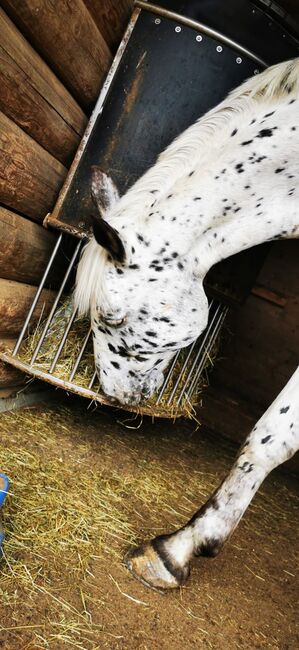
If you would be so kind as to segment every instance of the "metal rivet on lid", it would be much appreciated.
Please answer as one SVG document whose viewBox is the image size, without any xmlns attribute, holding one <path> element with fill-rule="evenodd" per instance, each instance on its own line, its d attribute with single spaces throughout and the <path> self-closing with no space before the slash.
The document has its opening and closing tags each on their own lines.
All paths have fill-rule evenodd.
<svg viewBox="0 0 299 650">
<path fill-rule="evenodd" d="M 161 23 L 161 19 L 160 18 L 156 18 L 155 20 L 155 24 L 157 24 L 157 25 Z"/>
<path fill-rule="evenodd" d="M 179 33 L 180 31 L 181 33 L 181 27 L 180 26 L 176 26 L 175 28 L 175 32 Z"/>
<path fill-rule="evenodd" d="M 239 64 L 243 63 L 242 62 L 242 58 L 241 57 L 237 57 L 236 59 L 236 63 Z"/>
<path fill-rule="evenodd" d="M 196 41 L 199 42 L 200 42 L 204 39 L 203 38 L 201 35 L 197 35 L 196 37 Z"/>
<path fill-rule="evenodd" d="M 217 52 L 220 52 L 218 53 L 222 52 L 223 49 L 222 46 L 218 45 L 216 48 Z"/>
</svg>

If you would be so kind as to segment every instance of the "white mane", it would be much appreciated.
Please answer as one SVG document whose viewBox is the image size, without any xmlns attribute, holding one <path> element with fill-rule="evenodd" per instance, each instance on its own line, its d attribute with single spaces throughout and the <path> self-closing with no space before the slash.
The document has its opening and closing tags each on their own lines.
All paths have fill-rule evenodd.
<svg viewBox="0 0 299 650">
<path fill-rule="evenodd" d="M 297 96 L 299 91 L 299 58 L 272 66 L 265 71 L 251 78 L 230 93 L 226 99 L 207 113 L 175 139 L 158 158 L 154 166 L 146 172 L 118 202 L 107 215 L 107 220 L 121 218 L 125 213 L 137 221 L 147 216 L 153 201 L 158 202 L 169 193 L 176 182 L 205 161 L 215 145 L 219 146 L 225 142 L 230 132 L 232 119 L 237 126 L 247 112 L 252 113 L 261 102 L 264 107 L 269 107 L 285 96 L 292 97 Z M 79 315 L 89 312 L 93 297 L 103 290 L 101 278 L 107 255 L 92 238 L 85 248 L 79 264 L 74 299 Z"/>
<path fill-rule="evenodd" d="M 92 300 L 96 295 L 100 301 L 103 290 L 103 270 L 107 257 L 106 251 L 99 246 L 93 237 L 84 248 L 77 270 L 76 285 L 74 295 L 74 307 L 77 309 L 79 317 L 89 314 Z"/>
<path fill-rule="evenodd" d="M 171 188 L 180 177 L 185 175 L 197 165 L 206 157 L 208 148 L 213 145 L 213 141 L 217 138 L 217 146 L 225 139 L 232 119 L 236 120 L 240 118 L 258 102 L 270 105 L 284 96 L 289 95 L 290 97 L 298 95 L 299 89 L 299 59 L 274 65 L 258 75 L 251 78 L 234 90 L 219 104 L 208 112 L 176 138 L 159 156 L 155 165 L 144 174 L 128 191 L 121 199 L 113 212 L 113 216 L 118 216 L 125 208 L 142 209 L 143 215 L 153 201 L 153 196 L 150 192 L 154 189 L 159 191 L 154 195 L 155 201 L 167 194 Z"/>
</svg>

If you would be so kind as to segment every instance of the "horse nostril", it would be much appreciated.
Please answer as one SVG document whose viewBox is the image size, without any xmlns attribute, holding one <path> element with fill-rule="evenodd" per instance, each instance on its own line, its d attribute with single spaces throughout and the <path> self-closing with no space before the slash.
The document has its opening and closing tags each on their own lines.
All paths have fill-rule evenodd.
<svg viewBox="0 0 299 650">
<path fill-rule="evenodd" d="M 150 397 L 152 393 L 151 387 L 148 385 L 147 385 L 143 387 L 141 393 L 142 398 L 144 398 L 146 399 Z"/>
<path fill-rule="evenodd" d="M 132 406 L 139 404 L 140 400 L 141 400 L 142 394 L 138 394 L 134 392 L 135 393 L 124 393 L 121 400 L 123 404 L 126 404 Z"/>
</svg>

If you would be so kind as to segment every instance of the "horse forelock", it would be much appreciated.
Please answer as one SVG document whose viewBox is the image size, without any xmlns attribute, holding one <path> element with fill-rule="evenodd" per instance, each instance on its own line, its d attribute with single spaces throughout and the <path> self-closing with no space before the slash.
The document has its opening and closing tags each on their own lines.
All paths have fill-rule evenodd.
<svg viewBox="0 0 299 650">
<path fill-rule="evenodd" d="M 93 237 L 84 247 L 78 267 L 76 278 L 76 284 L 74 294 L 74 305 L 78 312 L 78 316 L 83 316 L 89 313 L 90 309 L 93 305 L 95 298 L 100 302 L 103 298 L 105 293 L 104 276 L 104 269 L 107 259 L 107 254 L 105 250 L 98 245 Z"/>
</svg>

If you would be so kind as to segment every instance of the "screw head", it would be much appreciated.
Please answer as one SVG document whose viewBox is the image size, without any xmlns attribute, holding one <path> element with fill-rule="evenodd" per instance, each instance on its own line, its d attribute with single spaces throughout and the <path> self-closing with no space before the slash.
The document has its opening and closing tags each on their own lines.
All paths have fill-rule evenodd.
<svg viewBox="0 0 299 650">
<path fill-rule="evenodd" d="M 181 33 L 181 27 L 180 26 L 176 26 L 175 28 L 175 32 L 179 33 L 180 31 Z"/>
<path fill-rule="evenodd" d="M 239 64 L 243 63 L 242 62 L 242 58 L 241 57 L 237 57 L 236 59 L 236 63 Z"/>
<path fill-rule="evenodd" d="M 216 51 L 220 53 L 220 51 L 221 53 L 223 49 L 221 45 L 219 45 L 216 47 Z"/>
<path fill-rule="evenodd" d="M 196 41 L 199 42 L 200 42 L 204 39 L 203 38 L 199 33 L 196 37 Z"/>
<path fill-rule="evenodd" d="M 161 19 L 160 18 L 156 18 L 155 20 L 155 24 L 157 25 L 161 23 Z"/>
</svg>

